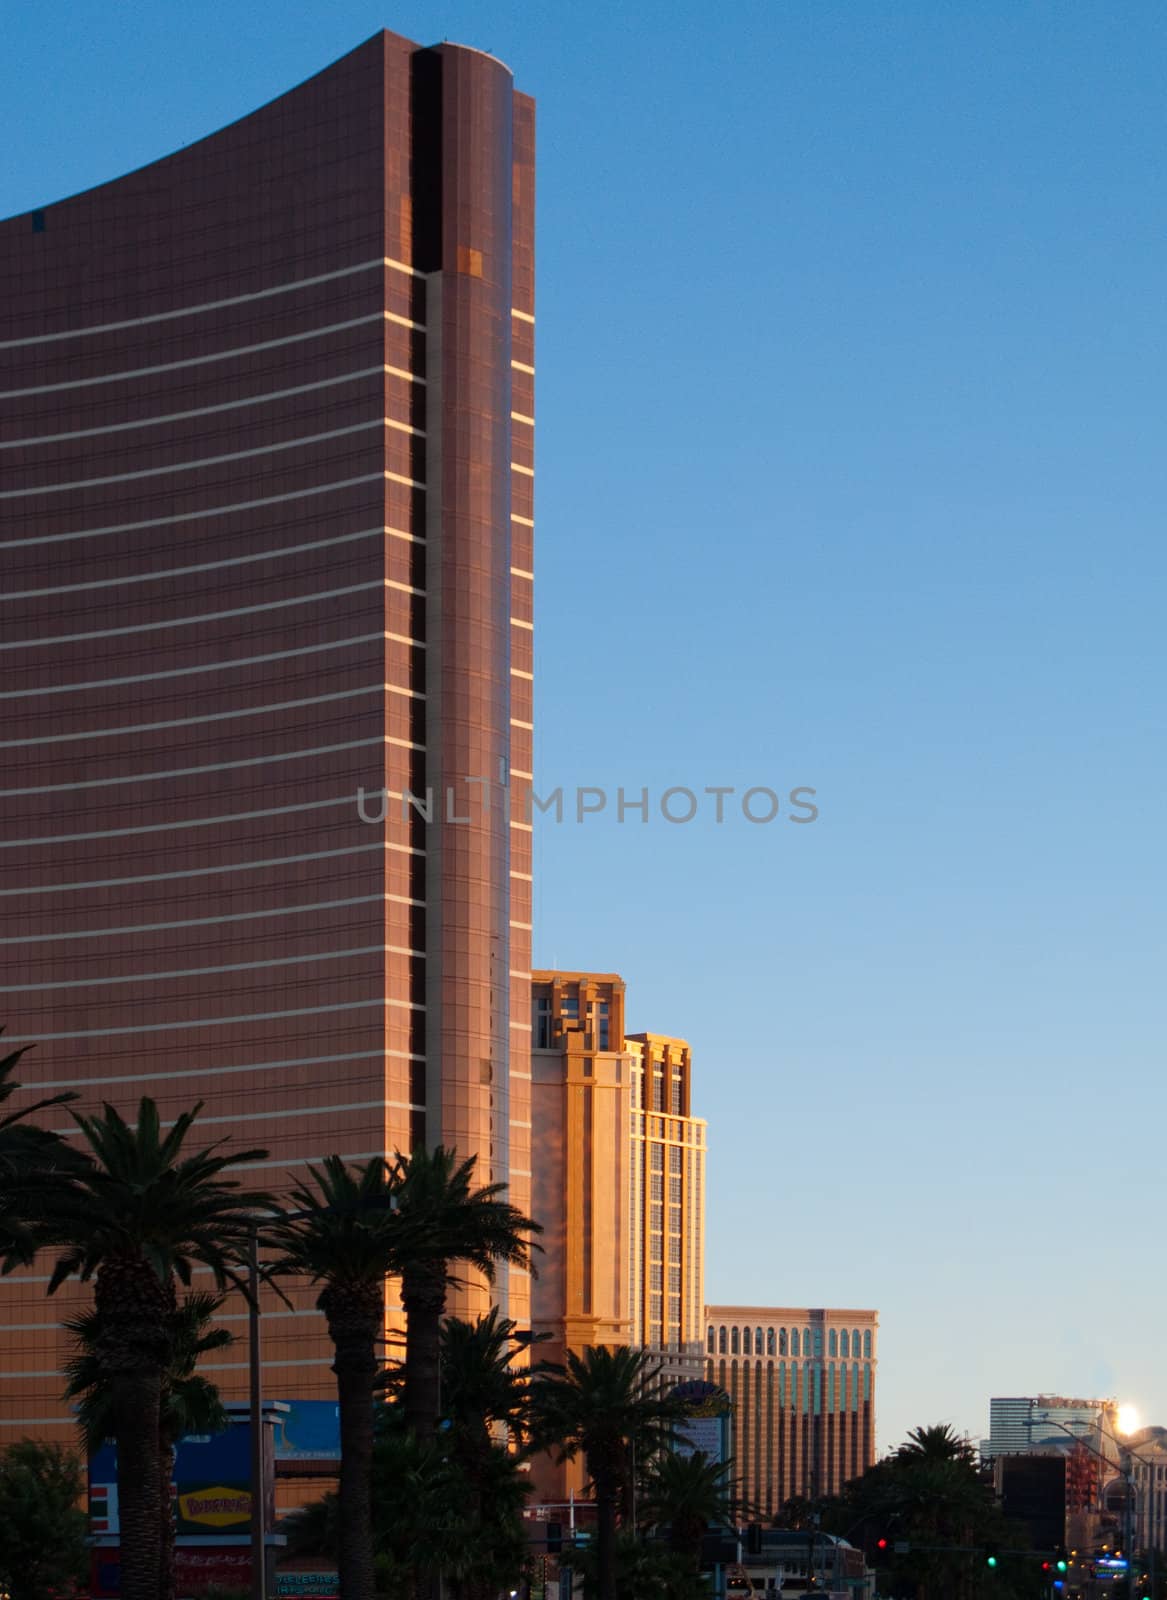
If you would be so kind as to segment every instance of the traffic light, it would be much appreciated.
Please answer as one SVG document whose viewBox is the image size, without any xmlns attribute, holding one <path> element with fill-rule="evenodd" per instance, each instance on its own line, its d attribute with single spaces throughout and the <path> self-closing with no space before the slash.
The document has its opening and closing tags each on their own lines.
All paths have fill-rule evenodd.
<svg viewBox="0 0 1167 1600">
<path fill-rule="evenodd" d="M 1068 1568 L 1068 1554 L 1065 1545 L 1060 1545 L 1056 1548 L 1055 1555 L 1055 1562 L 1056 1568 L 1059 1574 L 1063 1574 L 1067 1572 Z"/>
<path fill-rule="evenodd" d="M 990 1569 L 994 1569 L 998 1566 L 999 1550 L 997 1544 L 988 1544 L 985 1548 L 985 1564 Z"/>
</svg>

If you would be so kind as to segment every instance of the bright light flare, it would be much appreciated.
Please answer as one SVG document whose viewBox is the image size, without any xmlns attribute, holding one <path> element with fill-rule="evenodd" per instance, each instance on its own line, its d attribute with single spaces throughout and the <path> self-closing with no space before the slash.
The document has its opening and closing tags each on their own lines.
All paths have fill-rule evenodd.
<svg viewBox="0 0 1167 1600">
<path fill-rule="evenodd" d="M 1125 1403 L 1118 1406 L 1117 1414 L 1117 1427 L 1120 1434 L 1129 1435 L 1138 1430 L 1140 1423 L 1139 1413 L 1132 1404 Z"/>
</svg>

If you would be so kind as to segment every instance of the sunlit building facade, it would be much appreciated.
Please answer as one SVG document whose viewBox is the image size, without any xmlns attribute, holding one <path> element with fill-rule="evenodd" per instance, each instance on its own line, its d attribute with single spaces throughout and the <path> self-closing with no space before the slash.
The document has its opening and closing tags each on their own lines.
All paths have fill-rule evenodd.
<svg viewBox="0 0 1167 1600">
<path fill-rule="evenodd" d="M 480 1158 L 479 1175 L 530 1209 L 530 782 L 533 734 L 534 108 L 495 58 L 451 44 L 426 48 L 382 32 L 312 79 L 239 122 L 123 178 L 0 224 L 0 698 L 3 708 L 3 872 L 0 907 L 6 1042 L 37 1044 L 21 1069 L 27 1095 L 75 1089 L 84 1107 L 156 1095 L 166 1118 L 203 1100 L 199 1132 L 268 1150 L 243 1177 L 276 1188 L 331 1151 L 354 1161 L 440 1141 Z M 60 1390 L 66 1293 L 46 1307 L 43 1279 L 0 1279 L 0 1438 L 72 1435 Z M 265 1310 L 265 1389 L 268 1396 L 329 1397 L 332 1356 L 309 1288 Z M 239 1346 L 205 1364 L 230 1399 L 246 1390 L 246 1350 Z M 495 1292 L 520 1325 L 529 1322 L 528 1280 L 516 1271 Z M 481 1285 L 454 1298 L 462 1312 L 486 1303 Z"/>
<path fill-rule="evenodd" d="M 534 1328 L 551 1336 L 550 1353 L 593 1344 L 631 1343 L 652 1348 L 670 1374 L 699 1377 L 703 1307 L 703 1249 L 706 1124 L 691 1113 L 691 1049 L 682 1039 L 648 1033 L 625 1035 L 625 983 L 615 974 L 538 971 L 533 973 L 532 1123 L 536 1155 L 533 1204 L 546 1229 L 539 1278 L 531 1291 Z"/>
<path fill-rule="evenodd" d="M 707 1306 L 705 1377 L 725 1390 L 733 1401 L 732 1450 L 739 1497 L 765 1517 L 777 1513 L 788 1499 L 837 1495 L 847 1481 L 860 1475 L 874 1462 L 878 1315 L 876 1311 L 732 1306 Z"/>
</svg>

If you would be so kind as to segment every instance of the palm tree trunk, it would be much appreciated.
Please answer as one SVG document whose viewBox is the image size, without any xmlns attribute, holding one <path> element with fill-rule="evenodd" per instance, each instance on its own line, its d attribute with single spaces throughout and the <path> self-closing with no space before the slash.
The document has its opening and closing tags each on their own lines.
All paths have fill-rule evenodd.
<svg viewBox="0 0 1167 1600">
<path fill-rule="evenodd" d="M 337 1379 L 341 1457 L 338 1499 L 340 1593 L 344 1600 L 374 1600 L 375 1591 L 371 1487 L 373 1444 L 373 1391 L 379 1371 L 374 1342 L 379 1325 L 380 1289 L 378 1285 L 373 1299 L 374 1312 L 347 1304 L 344 1308 L 349 1314 L 342 1318 L 338 1309 L 323 1306 L 329 1312 L 329 1330 L 336 1350 L 333 1369 Z"/>
<path fill-rule="evenodd" d="M 597 1472 L 593 1467 L 592 1472 L 597 1516 L 596 1533 L 598 1600 L 618 1600 L 618 1580 L 616 1556 L 616 1533 L 618 1486 L 609 1473 L 602 1470 Z"/>
<path fill-rule="evenodd" d="M 437 1268 L 407 1269 L 402 1278 L 402 1301 L 407 1320 L 403 1403 L 407 1422 L 419 1440 L 431 1439 L 436 1432 L 441 1406 L 440 1356 L 441 1342 L 441 1324 L 446 1302 L 446 1264 L 441 1262 Z"/>
<path fill-rule="evenodd" d="M 158 1600 L 176 1600 L 175 1545 L 175 1530 L 174 1511 L 171 1492 L 175 1457 L 175 1448 L 167 1438 L 160 1441 L 159 1459 L 160 1463 L 159 1491 L 160 1505 L 159 1529 L 160 1551 Z"/>
<path fill-rule="evenodd" d="M 159 1600 L 160 1550 L 160 1479 L 158 1414 L 161 1382 L 159 1370 L 139 1368 L 114 1375 L 111 1385 L 112 1407 L 116 1421 L 120 1539 L 121 1600 Z"/>
</svg>

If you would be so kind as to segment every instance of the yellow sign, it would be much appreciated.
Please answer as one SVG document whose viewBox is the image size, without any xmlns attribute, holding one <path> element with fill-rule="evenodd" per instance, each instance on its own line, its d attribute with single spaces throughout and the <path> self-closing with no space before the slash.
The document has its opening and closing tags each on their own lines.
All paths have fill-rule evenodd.
<svg viewBox="0 0 1167 1600">
<path fill-rule="evenodd" d="M 217 1528 L 233 1527 L 249 1523 L 251 1515 L 251 1493 L 245 1489 L 218 1486 L 187 1492 L 178 1496 L 181 1519 L 189 1523 L 196 1523 Z"/>
</svg>

